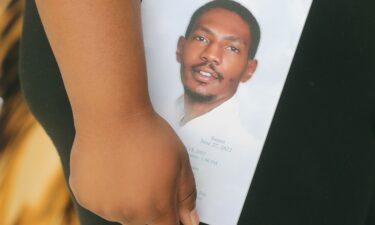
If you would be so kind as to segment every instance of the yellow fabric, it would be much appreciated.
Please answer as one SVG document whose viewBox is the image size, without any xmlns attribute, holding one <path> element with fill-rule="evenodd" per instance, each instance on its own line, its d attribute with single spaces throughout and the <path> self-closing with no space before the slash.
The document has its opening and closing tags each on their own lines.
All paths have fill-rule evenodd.
<svg viewBox="0 0 375 225">
<path fill-rule="evenodd" d="M 0 0 L 0 74 L 3 82 L 0 86 L 0 95 L 7 94 L 0 116 L 1 128 L 1 140 L 3 140 L 0 151 L 0 225 L 78 225 L 79 223 L 67 190 L 63 175 L 61 165 L 56 150 L 44 131 L 31 115 L 17 86 L 18 63 L 8 65 L 7 73 L 3 72 L 4 60 L 12 51 L 19 41 L 22 29 L 22 15 L 25 0 Z"/>
<path fill-rule="evenodd" d="M 16 0 L 14 4 L 13 3 L 11 7 L 7 6 L 13 1 L 7 0 L 0 0 L 0 34 L 2 34 L 5 28 L 9 29 L 7 34 L 4 36 L 0 36 L 0 62 L 2 62 L 7 54 L 9 49 L 15 42 L 19 41 L 22 30 L 22 18 L 21 16 L 24 9 L 24 1 Z M 15 20 L 14 24 L 9 28 L 6 26 L 13 21 L 11 20 Z"/>
<path fill-rule="evenodd" d="M 20 225 L 74 225 L 79 223 L 72 209 L 66 213 L 67 206 L 70 202 L 69 196 L 67 192 L 58 156 L 50 140 L 39 125 L 35 124 L 20 143 L 14 143 L 5 151 L 0 160 L 3 163 L 3 159 L 7 159 L 6 165 L 2 164 L 2 175 L 4 175 L 0 186 L 0 224 L 5 225 L 11 225 L 15 224 Z"/>
</svg>

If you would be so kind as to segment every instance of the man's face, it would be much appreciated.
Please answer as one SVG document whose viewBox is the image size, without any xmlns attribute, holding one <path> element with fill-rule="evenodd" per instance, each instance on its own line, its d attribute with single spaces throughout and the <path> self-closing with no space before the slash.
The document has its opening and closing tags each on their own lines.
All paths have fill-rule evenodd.
<svg viewBox="0 0 375 225">
<path fill-rule="evenodd" d="M 189 36 L 187 37 L 180 37 L 176 54 L 178 62 L 181 64 L 181 78 L 186 92 L 192 96 L 195 96 L 196 100 L 204 102 L 225 101 L 234 95 L 240 82 L 245 82 L 250 79 L 256 68 L 257 62 L 248 58 L 248 53 L 251 42 L 251 36 L 248 24 L 237 14 L 224 9 L 219 8 L 217 9 L 212 9 L 204 13 L 197 20 Z"/>
</svg>

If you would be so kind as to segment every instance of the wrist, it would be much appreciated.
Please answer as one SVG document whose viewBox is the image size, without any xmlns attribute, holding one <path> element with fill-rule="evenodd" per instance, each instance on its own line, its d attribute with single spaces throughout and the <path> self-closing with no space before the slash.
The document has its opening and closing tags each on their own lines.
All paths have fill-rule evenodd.
<svg viewBox="0 0 375 225">
<path fill-rule="evenodd" d="M 127 127 L 136 125 L 140 120 L 148 120 L 158 115 L 154 110 L 151 104 L 143 104 L 141 105 L 133 106 L 123 110 L 119 110 L 109 109 L 101 113 L 97 111 L 93 112 L 81 113 L 80 114 L 74 113 L 74 118 L 76 133 L 76 135 L 88 136 L 92 136 L 103 135 L 117 131 L 119 132 L 125 128 L 126 131 Z"/>
</svg>

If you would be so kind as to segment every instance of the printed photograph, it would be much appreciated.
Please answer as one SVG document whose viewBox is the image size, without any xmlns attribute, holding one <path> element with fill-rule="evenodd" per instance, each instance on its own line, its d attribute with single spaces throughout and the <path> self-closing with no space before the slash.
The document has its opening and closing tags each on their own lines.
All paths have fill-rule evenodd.
<svg viewBox="0 0 375 225">
<path fill-rule="evenodd" d="M 192 1 L 186 0 L 175 1 L 171 0 L 151 1 L 145 0 L 142 6 L 142 19 L 149 78 L 149 89 L 153 104 L 159 114 L 169 122 L 184 143 L 188 151 L 198 189 L 197 208 L 202 221 L 208 224 L 223 225 L 232 225 L 237 224 L 253 176 L 281 93 L 311 4 L 313 0 L 286 0 L 277 2 L 269 0 L 215 0 L 211 1 L 203 0 Z"/>
</svg>

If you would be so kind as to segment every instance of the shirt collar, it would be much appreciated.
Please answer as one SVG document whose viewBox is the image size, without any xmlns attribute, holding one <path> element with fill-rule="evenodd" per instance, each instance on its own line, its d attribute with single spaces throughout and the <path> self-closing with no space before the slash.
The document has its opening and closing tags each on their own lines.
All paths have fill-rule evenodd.
<svg viewBox="0 0 375 225">
<path fill-rule="evenodd" d="M 238 101 L 236 95 L 232 96 L 232 97 L 216 107 L 210 111 L 200 116 L 193 119 L 187 123 L 185 125 L 199 118 L 207 117 L 209 115 L 214 118 L 218 117 L 222 117 L 222 115 L 227 115 L 238 116 L 239 114 L 239 108 Z M 182 95 L 177 99 L 176 103 L 177 111 L 177 117 L 179 126 L 182 126 L 181 122 L 183 119 L 185 114 L 184 111 L 184 95 Z"/>
</svg>

